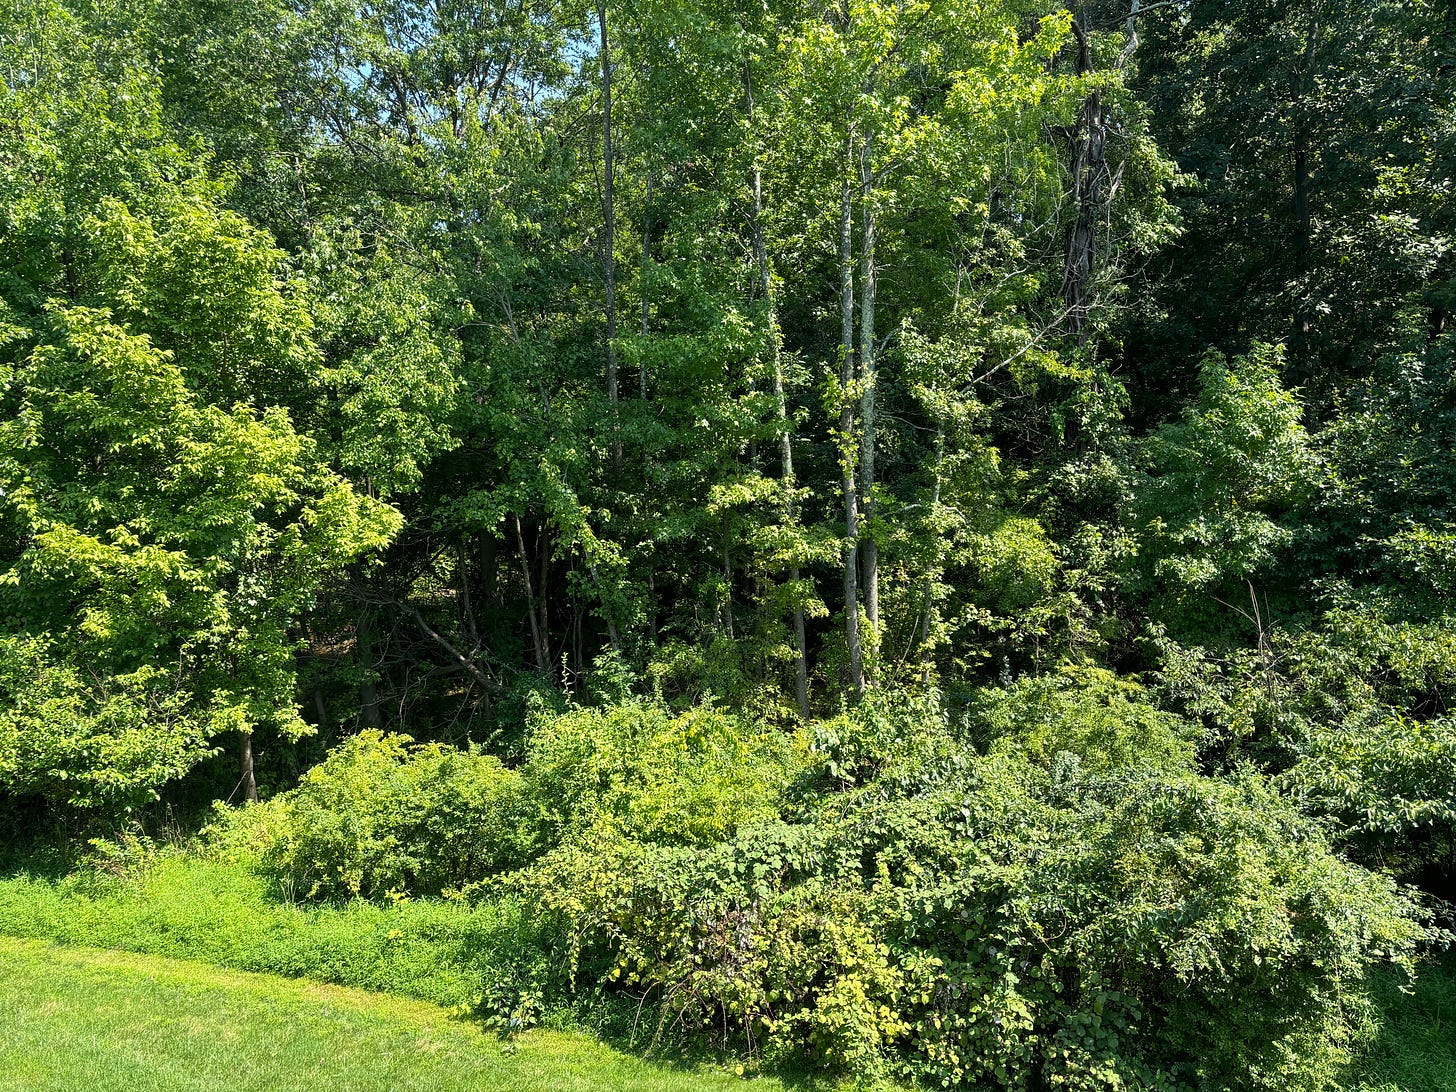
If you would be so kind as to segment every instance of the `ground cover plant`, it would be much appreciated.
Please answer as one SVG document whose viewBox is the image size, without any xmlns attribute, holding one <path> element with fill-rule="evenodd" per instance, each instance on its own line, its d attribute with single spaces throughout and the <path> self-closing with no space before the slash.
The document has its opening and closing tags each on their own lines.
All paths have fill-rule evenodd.
<svg viewBox="0 0 1456 1092">
<path fill-rule="evenodd" d="M 1452 1044 L 1449 1021 L 1456 979 L 1456 970 L 1449 955 L 1444 963 L 1426 970 L 1411 993 L 1401 993 L 1388 984 L 1380 995 L 1384 1016 L 1380 1037 L 1362 1056 L 1348 1086 L 1355 1092 L 1424 1092 L 1449 1087 L 1456 1078 L 1456 1051 Z"/>
</svg>

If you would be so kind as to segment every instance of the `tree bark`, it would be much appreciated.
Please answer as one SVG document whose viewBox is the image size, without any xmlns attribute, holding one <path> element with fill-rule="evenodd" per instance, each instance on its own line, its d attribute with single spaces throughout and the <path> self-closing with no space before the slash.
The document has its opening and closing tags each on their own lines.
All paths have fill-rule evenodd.
<svg viewBox="0 0 1456 1092">
<path fill-rule="evenodd" d="M 360 603 L 356 630 L 356 653 L 361 671 L 361 680 L 359 686 L 360 724 L 362 728 L 378 728 L 382 724 L 375 673 L 373 630 L 373 617 L 369 603 Z"/>
<path fill-rule="evenodd" d="M 647 176 L 644 209 L 642 217 L 642 259 L 640 281 L 641 285 L 640 324 L 640 335 L 646 341 L 649 331 L 650 303 L 648 289 L 648 278 L 651 267 L 650 244 L 650 215 L 654 176 L 649 172 Z M 639 385 L 641 399 L 646 402 L 648 395 L 647 357 L 645 352 L 639 354 Z"/>
<path fill-rule="evenodd" d="M 612 417 L 612 447 L 614 463 L 620 465 L 622 452 L 618 413 L 619 391 L 615 342 L 617 338 L 615 288 L 615 265 L 614 174 L 611 66 L 609 56 L 608 20 L 605 3 L 597 7 L 603 107 L 603 201 L 604 223 L 603 269 L 605 288 L 606 360 L 607 388 Z"/>
<path fill-rule="evenodd" d="M 547 653 L 537 614 L 537 604 L 534 592 L 528 554 L 527 553 L 520 519 L 518 515 L 514 519 L 518 549 L 527 597 L 528 615 L 532 637 L 534 654 L 538 670 L 544 675 L 547 670 Z"/>
<path fill-rule="evenodd" d="M 876 260 L 876 214 L 873 204 L 873 134 L 867 133 L 861 143 L 859 161 L 862 224 L 860 286 L 861 299 L 859 360 L 860 402 L 860 481 L 863 521 L 869 531 L 860 547 L 871 656 L 878 647 L 880 634 L 878 547 L 870 524 L 875 517 L 876 441 L 876 390 L 875 315 L 877 291 Z"/>
<path fill-rule="evenodd" d="M 841 344 L 841 401 L 838 439 L 845 513 L 845 542 L 842 555 L 847 653 L 850 682 L 856 694 L 862 694 L 865 687 L 859 618 L 858 565 L 859 516 L 855 469 L 858 445 L 855 430 L 853 392 L 855 375 L 854 330 L 854 287 L 852 223 L 853 195 L 849 161 L 853 156 L 852 137 L 847 134 L 841 199 L 839 245 Z"/>
<path fill-rule="evenodd" d="M 551 633 L 549 621 L 549 605 L 550 597 L 549 580 L 550 576 L 549 523 L 543 521 L 538 532 L 539 572 L 538 599 L 539 603 L 541 639 L 547 668 L 554 672 L 554 662 L 551 655 Z"/>
<path fill-rule="evenodd" d="M 791 428 L 788 418 L 782 359 L 782 336 L 779 326 L 767 253 L 766 231 L 763 219 L 762 170 L 755 158 L 751 168 L 751 186 L 754 254 L 766 310 L 773 392 L 780 433 L 781 479 L 784 487 L 783 516 L 786 523 L 793 523 L 796 517 L 794 498 L 795 480 Z M 796 700 L 801 717 L 808 717 L 808 679 L 805 620 L 802 605 L 795 604 L 792 614 L 796 653 Z M 750 123 L 754 114 L 751 77 L 745 72 L 745 83 Z M 801 579 L 800 569 L 796 566 L 789 570 L 789 581 L 796 583 Z"/>
<path fill-rule="evenodd" d="M 1065 329 L 1082 345 L 1090 335 L 1091 283 L 1096 266 L 1096 223 L 1105 201 L 1104 188 L 1106 177 L 1106 120 L 1101 91 L 1093 90 L 1084 101 L 1072 136 L 1070 155 L 1071 198 L 1076 217 L 1066 247 L 1062 293 L 1066 310 Z M 1092 71 L 1091 49 L 1083 15 L 1079 14 L 1071 24 L 1077 44 L 1077 74 L 1086 75 Z"/>
<path fill-rule="evenodd" d="M 458 548 L 458 568 L 457 577 L 459 585 L 459 611 L 462 630 L 477 649 L 481 643 L 471 592 L 471 567 L 465 543 L 463 541 Z"/>
<path fill-rule="evenodd" d="M 1318 39 L 1318 25 L 1308 30 L 1301 66 L 1293 78 L 1293 114 L 1292 213 L 1294 233 L 1295 266 L 1300 282 L 1297 288 L 1293 335 L 1293 354 L 1297 378 L 1307 378 L 1312 372 L 1311 346 L 1314 330 L 1313 312 L 1308 283 L 1313 247 L 1313 226 L 1309 199 L 1311 186 L 1310 137 L 1305 95 L 1312 73 Z"/>
<path fill-rule="evenodd" d="M 241 736 L 241 774 L 240 785 L 243 791 L 245 801 L 251 803 L 258 803 L 258 795 L 254 771 L 254 760 L 251 731 L 242 731 Z"/>
</svg>

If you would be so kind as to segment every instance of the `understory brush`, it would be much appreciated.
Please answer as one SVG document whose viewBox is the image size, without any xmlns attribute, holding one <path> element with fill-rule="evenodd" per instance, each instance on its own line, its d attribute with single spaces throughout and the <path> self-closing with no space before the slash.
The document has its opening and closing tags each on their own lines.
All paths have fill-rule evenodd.
<svg viewBox="0 0 1456 1092">
<path fill-rule="evenodd" d="M 1196 726 L 1153 708 L 1137 684 L 1097 671 L 1067 671 L 1056 677 L 977 694 L 954 721 L 933 702 L 874 693 L 855 709 L 789 733 L 759 729 L 718 708 L 675 711 L 646 698 L 534 718 L 521 766 L 367 731 L 341 746 L 294 790 L 263 805 L 223 811 L 201 842 L 186 850 L 117 843 L 62 881 L 20 876 L 0 885 L 0 930 L 186 957 L 379 989 L 473 1009 L 507 1033 L 548 1017 L 574 1020 L 654 1049 L 709 1050 L 754 1070 L 808 1069 L 934 1087 L 1200 1092 L 1225 1089 L 1313 1092 L 1334 1087 L 1356 1057 L 1379 1048 L 1379 995 L 1409 979 L 1424 942 L 1439 936 L 1411 891 L 1340 856 L 1323 824 L 1252 767 L 1214 778 L 1199 770 Z"/>
<path fill-rule="evenodd" d="M 645 698 L 537 717 L 517 771 L 468 755 L 445 771 L 442 751 L 369 732 L 339 749 L 291 794 L 224 818 L 219 845 L 251 845 L 266 877 L 303 897 L 360 892 L 437 893 L 439 871 L 415 864 L 458 844 L 476 872 L 460 896 L 531 925 L 542 970 L 491 994 L 488 1007 L 524 1024 L 535 1016 L 536 989 L 633 1005 L 638 1040 L 681 1048 L 707 1045 L 765 1067 L 805 1065 L 928 1085 L 1083 1089 L 1328 1088 L 1375 1027 L 1366 980 L 1382 964 L 1405 974 L 1428 928 L 1424 913 L 1393 881 L 1342 860 L 1319 825 L 1252 768 L 1218 779 L 1198 772 L 1196 727 L 1153 708 L 1138 685 L 1103 672 L 1070 670 L 1052 678 L 977 695 L 956 726 L 931 702 L 884 694 L 793 734 L 763 731 L 713 707 L 676 712 Z M 444 788 L 457 776 L 489 784 L 472 811 Z M 367 877 L 332 886 L 318 877 Z"/>
<path fill-rule="evenodd" d="M 701 850 L 652 846 L 607 835 L 554 850 L 520 882 L 571 941 L 579 981 L 610 981 L 660 1002 L 663 1028 L 712 1038 L 775 1063 L 794 1056 L 831 1059 L 846 1070 L 955 1086 L 1194 1089 L 1227 1087 L 1319 1089 L 1333 1081 L 1370 1021 L 1362 984 L 1369 969 L 1388 958 L 1403 966 L 1422 933 L 1413 908 L 1391 882 L 1339 861 L 1312 825 L 1255 779 L 1229 785 L 1192 776 L 1083 779 L 1002 758 L 976 759 L 929 776 L 922 791 L 901 795 L 872 784 L 814 816 L 745 827 L 731 841 Z"/>
</svg>

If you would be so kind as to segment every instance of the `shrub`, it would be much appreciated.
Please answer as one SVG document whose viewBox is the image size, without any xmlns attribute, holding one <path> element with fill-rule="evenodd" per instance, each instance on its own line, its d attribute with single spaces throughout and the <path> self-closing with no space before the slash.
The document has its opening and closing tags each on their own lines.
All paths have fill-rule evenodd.
<svg viewBox="0 0 1456 1092">
<path fill-rule="evenodd" d="M 541 718 L 532 726 L 523 774 L 542 830 L 552 840 L 602 824 L 644 841 L 676 845 L 706 845 L 727 837 L 741 824 L 776 816 L 782 793 L 803 760 L 791 739 L 778 731 L 749 727 L 727 713 L 705 705 L 677 714 L 656 701 L 628 698 L 601 709 L 578 708 Z"/>
<path fill-rule="evenodd" d="M 810 763 L 806 772 L 820 775 L 812 787 L 823 788 L 825 783 L 842 789 L 877 778 L 918 777 L 917 766 L 955 746 L 934 694 L 875 689 L 868 692 L 857 706 L 832 718 L 813 723 L 803 731 L 809 742 Z"/>
<path fill-rule="evenodd" d="M 1054 673 L 1024 680 L 1008 688 L 982 691 L 971 715 L 975 735 L 992 752 L 1018 753 L 1046 766 L 1060 754 L 1072 754 L 1080 767 L 1091 774 L 1134 765 L 1179 772 L 1193 769 L 1195 754 L 1194 742 L 1202 730 L 1156 708 L 1139 683 L 1098 668 L 1066 666 Z"/>
<path fill-rule="evenodd" d="M 416 746 L 408 736 L 368 730 L 350 738 L 305 775 L 297 788 L 260 807 L 247 809 L 232 821 L 239 829 L 230 836 L 254 840 L 262 867 L 285 891 L 307 898 L 373 897 L 386 894 L 441 894 L 521 863 L 526 855 L 529 832 L 522 824 L 520 776 L 492 756 L 432 744 Z"/>
<path fill-rule="evenodd" d="M 1343 724 L 1313 726 L 1300 742 L 1301 758 L 1282 778 L 1309 812 L 1334 818 L 1343 836 L 1364 858 L 1403 874 L 1432 883 L 1456 876 L 1456 718 L 1442 717 L 1423 722 L 1396 715 L 1374 713 L 1351 718 Z"/>
<path fill-rule="evenodd" d="M 1019 756 L 962 754 L 924 765 L 918 788 L 882 778 L 795 820 L 744 824 L 731 839 L 712 846 L 658 846 L 599 827 L 560 846 L 515 880 L 570 942 L 577 979 L 613 982 L 661 1002 L 661 1031 L 711 1037 L 774 1062 L 790 1058 L 935 1085 L 1084 1089 L 1315 1089 L 1327 1087 L 1365 1023 L 1365 977 L 1380 961 L 1406 962 L 1422 931 L 1414 910 L 1390 881 L 1339 860 L 1316 827 L 1257 778 L 1231 782 L 1144 769 L 1058 775 Z"/>
</svg>

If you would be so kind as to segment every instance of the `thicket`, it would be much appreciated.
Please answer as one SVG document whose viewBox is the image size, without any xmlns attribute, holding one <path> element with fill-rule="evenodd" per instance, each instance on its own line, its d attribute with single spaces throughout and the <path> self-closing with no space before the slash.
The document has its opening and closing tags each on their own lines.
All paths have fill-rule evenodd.
<svg viewBox="0 0 1456 1092">
<path fill-rule="evenodd" d="M 485 1012 L 523 1022 L 545 1003 L 606 990 L 638 998 L 647 1016 L 641 1037 L 678 1046 L 705 1041 L 765 1065 L 826 1065 L 846 1072 L 944 1084 L 1082 1088 L 1328 1087 L 1371 1032 L 1370 971 L 1385 962 L 1411 969 L 1429 919 L 1394 882 L 1342 860 L 1323 829 L 1251 768 L 1225 779 L 1198 774 L 1188 725 L 1156 710 L 1133 684 L 1097 673 L 982 695 L 958 730 L 934 707 L 889 694 L 791 736 L 756 734 L 719 709 L 695 708 L 679 714 L 648 700 L 537 715 L 530 726 L 526 761 L 507 780 L 497 761 L 366 733 L 348 742 L 274 802 L 225 815 L 223 844 L 251 846 L 262 873 L 287 890 L 327 897 L 392 886 L 394 898 L 439 892 L 440 876 L 424 863 L 441 854 L 467 864 L 470 879 L 450 897 L 524 905 L 540 930 L 536 971 L 481 995 Z M 486 787 L 485 806 L 462 804 L 472 794 L 440 790 L 470 782 Z M 345 817 L 369 832 L 370 837 L 338 837 Z"/>
<path fill-rule="evenodd" d="M 1367 978 L 1381 962 L 1407 969 L 1440 931 L 1456 872 L 1456 460 L 1455 226 L 1456 20 L 1435 0 L 779 2 L 750 9 L 709 0 L 523 4 L 29 0 L 0 8 L 0 822 L 80 840 L 222 814 L 211 850 L 251 862 L 282 901 L 513 900 L 542 939 L 481 1005 L 519 1023 L 548 995 L 636 1001 L 657 1035 L 936 1085 L 1213 1088 L 1324 1087 L 1368 1027 Z"/>
</svg>

